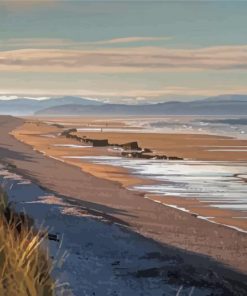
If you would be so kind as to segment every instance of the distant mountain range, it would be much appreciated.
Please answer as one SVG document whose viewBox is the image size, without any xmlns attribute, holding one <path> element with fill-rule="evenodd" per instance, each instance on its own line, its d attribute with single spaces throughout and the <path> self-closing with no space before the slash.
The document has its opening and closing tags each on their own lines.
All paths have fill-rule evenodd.
<svg viewBox="0 0 247 296">
<path fill-rule="evenodd" d="M 78 105 L 81 106 L 88 105 L 95 106 L 101 104 L 100 102 L 79 97 L 69 96 L 65 96 L 63 97 L 52 98 L 43 100 L 21 98 L 9 100 L 0 100 L 0 114 L 21 115 L 33 115 L 37 112 L 41 110 L 54 107 L 63 105 L 64 107 L 68 104 Z"/>
<path fill-rule="evenodd" d="M 62 105 L 49 108 L 36 112 L 37 115 L 81 115 L 85 116 L 96 115 L 114 116 L 119 115 L 247 115 L 247 95 L 227 95 L 225 96 L 212 97 L 201 100 L 185 102 L 174 101 L 154 104 L 138 105 L 112 104 L 102 104 L 95 106 L 83 106 L 75 104 Z"/>
<path fill-rule="evenodd" d="M 173 101 L 161 103 L 140 105 L 114 104 L 109 104 L 93 100 L 76 97 L 63 97 L 37 101 L 33 99 L 18 99 L 5 101 L 0 99 L 0 114 L 25 115 L 52 116 L 60 116 L 64 115 L 69 116 L 75 116 L 79 115 L 86 116 L 107 116 L 130 115 L 135 115 L 139 116 L 146 115 L 247 115 L 247 95 L 223 95 L 221 96 L 211 97 L 201 100 L 191 101 L 187 102 Z"/>
</svg>

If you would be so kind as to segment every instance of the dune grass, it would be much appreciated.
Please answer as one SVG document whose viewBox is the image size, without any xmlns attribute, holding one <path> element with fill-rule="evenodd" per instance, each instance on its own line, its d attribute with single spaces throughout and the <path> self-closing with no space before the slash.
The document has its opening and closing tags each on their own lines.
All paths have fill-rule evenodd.
<svg viewBox="0 0 247 296">
<path fill-rule="evenodd" d="M 8 206 L 8 200 L 6 195 L 0 188 L 0 295 L 19 296 L 50 296 L 55 295 L 55 283 L 51 276 L 52 263 L 49 257 L 48 250 L 45 246 L 44 238 L 45 238 L 44 234 L 34 230 L 32 220 L 26 215 L 17 213 Z"/>
</svg>

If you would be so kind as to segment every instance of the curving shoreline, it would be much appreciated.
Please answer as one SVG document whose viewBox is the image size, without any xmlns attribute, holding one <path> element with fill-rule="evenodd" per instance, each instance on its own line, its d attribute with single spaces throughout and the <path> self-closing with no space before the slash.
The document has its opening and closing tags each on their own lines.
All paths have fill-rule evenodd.
<svg viewBox="0 0 247 296">
<path fill-rule="evenodd" d="M 172 208 L 165 207 L 143 198 L 143 194 L 131 192 L 121 187 L 118 183 L 97 178 L 84 172 L 77 168 L 47 157 L 35 151 L 28 145 L 19 142 L 12 136 L 8 135 L 12 130 L 23 124 L 23 120 L 6 117 L 1 117 L 0 134 L 1 152 L 2 160 L 11 163 L 16 166 L 16 170 L 21 172 L 28 176 L 38 183 L 54 192 L 78 199 L 88 208 L 101 211 L 110 216 L 118 219 L 128 225 L 134 230 L 161 243 L 180 248 L 194 253 L 193 257 L 184 255 L 184 259 L 196 265 L 209 266 L 224 273 L 224 268 L 212 260 L 202 259 L 199 254 L 207 255 L 217 261 L 228 265 L 237 270 L 247 273 L 247 265 L 245 261 L 247 245 L 245 234 L 239 233 L 238 232 L 219 225 L 214 225 L 196 218 Z"/>
<path fill-rule="evenodd" d="M 167 206 L 171 205 L 178 210 L 181 208 L 186 208 L 187 212 L 196 217 L 201 217 L 210 222 L 221 224 L 243 232 L 247 229 L 246 218 L 246 212 L 241 208 L 237 211 L 233 208 L 237 206 L 240 207 L 238 193 L 242 196 L 246 190 L 244 184 L 237 184 L 241 179 L 233 172 L 242 171 L 244 170 L 240 167 L 247 162 L 238 160 L 238 155 L 235 155 L 235 161 L 228 162 L 228 157 L 224 156 L 224 160 L 219 161 L 203 160 L 168 161 L 164 160 L 140 159 L 122 158 L 122 148 L 119 152 L 107 147 L 93 147 L 92 140 L 95 136 L 101 140 L 105 138 L 105 132 L 95 133 L 91 133 L 89 137 L 80 136 L 70 137 L 72 130 L 60 125 L 48 123 L 51 127 L 48 127 L 46 122 L 39 122 L 37 127 L 37 122 L 33 121 L 25 124 L 14 132 L 15 137 L 20 140 L 30 144 L 33 148 L 47 156 L 78 167 L 84 171 L 97 177 L 116 182 L 128 189 L 133 189 L 140 192 L 155 195 L 155 197 L 150 200 L 159 199 L 159 203 Z M 183 136 L 181 135 L 175 139 L 197 139 L 197 147 L 203 149 L 206 143 L 215 145 L 217 142 L 226 145 L 240 143 L 237 140 L 212 136 L 200 136 L 191 135 Z M 150 135 L 145 134 L 133 133 L 129 140 L 141 139 L 142 143 L 146 137 L 147 146 Z M 118 133 L 116 139 L 118 140 L 115 145 L 125 147 L 126 134 Z M 201 177 L 195 181 L 189 173 L 194 167 L 200 165 L 200 168 L 194 170 L 195 176 Z M 214 176 L 217 172 L 218 179 L 205 179 L 205 176 Z M 161 180 L 166 180 L 173 187 L 173 191 L 168 191 L 171 189 Z M 182 193 L 180 186 L 183 186 L 183 182 L 188 185 Z M 165 175 L 165 171 L 172 169 L 172 175 Z M 207 192 L 207 187 L 204 182 L 210 187 L 214 186 L 213 190 Z M 158 143 L 159 147 L 164 149 L 168 145 Z M 139 147 L 138 142 L 131 142 L 127 145 L 134 143 L 135 148 Z M 193 193 L 194 201 L 184 197 L 189 197 Z M 148 165 L 149 174 L 146 173 L 145 164 Z M 241 158 L 246 159 L 247 154 L 241 154 Z M 198 182 L 196 186 L 193 190 L 193 181 Z M 224 198 L 228 198 L 228 204 L 224 204 Z M 167 135 L 157 135 L 162 138 L 166 139 Z M 215 192 L 219 190 L 220 192 L 216 199 Z M 161 173 L 161 177 L 155 176 L 155 173 Z M 173 165 L 178 167 L 175 174 Z M 176 175 L 180 176 L 180 180 L 176 181 Z M 150 144 L 155 147 L 156 143 L 154 141 Z M 240 141 L 243 146 L 247 142 Z M 218 183 L 215 187 L 212 181 Z M 204 192 L 202 199 L 200 191 Z M 214 203 L 220 204 L 215 208 Z M 54 130 L 52 127 L 61 128 Z M 89 140 L 92 145 L 87 145 Z M 226 169 L 229 174 L 224 174 Z M 208 198 L 213 200 L 208 203 Z M 188 182 L 192 182 L 192 188 Z M 184 152 L 182 147 L 180 153 Z M 175 144 L 175 148 L 180 145 Z M 231 186 L 236 189 L 231 190 Z M 79 140 L 80 145 L 76 144 Z M 192 179 L 188 179 L 189 175 Z M 234 177 L 234 181 L 230 180 Z"/>
</svg>

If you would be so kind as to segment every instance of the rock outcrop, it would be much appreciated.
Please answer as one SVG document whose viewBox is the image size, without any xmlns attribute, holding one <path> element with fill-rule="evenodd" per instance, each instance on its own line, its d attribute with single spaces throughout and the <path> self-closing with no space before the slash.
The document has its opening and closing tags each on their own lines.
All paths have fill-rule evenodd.
<svg viewBox="0 0 247 296">
<path fill-rule="evenodd" d="M 86 136 L 80 137 L 73 133 L 77 132 L 77 130 L 75 129 L 70 129 L 68 130 L 62 131 L 61 136 L 79 141 L 79 142 L 91 145 L 94 147 L 109 147 L 120 148 L 122 149 L 121 154 L 121 156 L 126 157 L 132 158 L 147 159 L 169 160 L 182 160 L 184 159 L 176 156 L 169 156 L 163 155 L 153 154 L 153 151 L 148 148 L 144 148 L 144 149 L 140 147 L 139 146 L 137 141 L 130 142 L 122 144 L 113 144 L 109 143 L 108 139 L 95 139 L 87 138 Z"/>
</svg>

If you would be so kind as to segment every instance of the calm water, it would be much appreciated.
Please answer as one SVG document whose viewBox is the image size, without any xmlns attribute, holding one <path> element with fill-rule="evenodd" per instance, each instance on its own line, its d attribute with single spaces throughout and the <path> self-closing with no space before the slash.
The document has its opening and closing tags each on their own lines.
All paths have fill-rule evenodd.
<svg viewBox="0 0 247 296">
<path fill-rule="evenodd" d="M 78 160 L 87 161 L 99 164 L 104 164 L 126 168 L 130 170 L 133 175 L 153 180 L 159 181 L 158 184 L 148 185 L 141 185 L 133 187 L 133 189 L 142 190 L 146 192 L 167 196 L 178 196 L 186 198 L 197 198 L 203 202 L 209 202 L 213 207 L 233 209 L 247 212 L 247 183 L 243 180 L 247 178 L 247 167 L 246 162 L 220 162 L 198 161 L 166 161 L 154 160 L 132 159 L 110 156 L 69 156 L 65 158 L 77 158 Z"/>
</svg>

